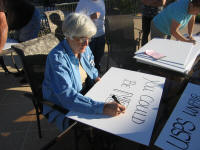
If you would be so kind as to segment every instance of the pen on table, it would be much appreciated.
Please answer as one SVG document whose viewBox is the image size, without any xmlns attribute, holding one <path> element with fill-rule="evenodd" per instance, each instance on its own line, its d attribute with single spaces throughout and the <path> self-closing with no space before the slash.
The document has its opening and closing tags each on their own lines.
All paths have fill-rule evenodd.
<svg viewBox="0 0 200 150">
<path fill-rule="evenodd" d="M 118 104 L 122 104 L 117 100 L 117 98 L 114 94 L 112 97 L 116 103 L 117 102 Z"/>
</svg>

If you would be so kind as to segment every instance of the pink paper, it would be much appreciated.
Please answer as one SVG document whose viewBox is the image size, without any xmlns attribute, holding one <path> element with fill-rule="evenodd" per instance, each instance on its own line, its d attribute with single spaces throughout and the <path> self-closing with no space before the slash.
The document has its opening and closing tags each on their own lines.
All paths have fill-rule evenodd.
<svg viewBox="0 0 200 150">
<path fill-rule="evenodd" d="M 145 54 L 150 56 L 156 59 L 160 59 L 164 57 L 165 57 L 165 56 L 159 53 L 154 51 L 155 50 L 147 50 L 146 49 Z"/>
</svg>

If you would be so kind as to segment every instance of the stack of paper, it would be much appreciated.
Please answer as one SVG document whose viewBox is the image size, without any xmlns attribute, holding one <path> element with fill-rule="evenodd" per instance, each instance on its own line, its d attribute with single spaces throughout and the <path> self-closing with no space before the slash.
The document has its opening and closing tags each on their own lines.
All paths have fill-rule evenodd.
<svg viewBox="0 0 200 150">
<path fill-rule="evenodd" d="M 168 69 L 187 74 L 190 70 L 197 56 L 199 55 L 200 51 L 200 43 L 198 42 L 195 45 L 191 43 L 178 41 L 165 39 L 154 39 L 150 41 L 136 52 L 134 58 L 135 58 L 140 62 L 149 64 L 157 66 Z M 155 54 L 160 54 L 161 56 L 165 56 L 158 59 L 156 59 L 153 57 L 147 54 L 146 51 L 148 51 L 150 50 L 154 51 Z M 200 39 L 197 35 L 196 37 L 194 37 L 197 41 L 200 41 Z"/>
</svg>

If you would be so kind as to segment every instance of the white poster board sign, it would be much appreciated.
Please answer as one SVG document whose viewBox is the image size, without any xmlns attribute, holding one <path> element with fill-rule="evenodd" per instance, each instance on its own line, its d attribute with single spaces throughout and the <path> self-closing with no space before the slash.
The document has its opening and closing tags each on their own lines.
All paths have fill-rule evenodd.
<svg viewBox="0 0 200 150">
<path fill-rule="evenodd" d="M 200 137 L 200 86 L 198 85 L 193 84 L 189 83 L 186 88 L 175 108 L 169 119 L 166 124 L 155 143 L 158 147 L 160 147 L 165 150 L 200 150 L 200 143 L 199 145 Z"/>
<path fill-rule="evenodd" d="M 113 101 L 112 97 L 113 93 L 118 99 L 126 108 L 126 112 L 116 117 L 110 117 L 102 115 L 91 115 L 74 112 L 69 112 L 66 116 L 70 118 L 94 127 L 111 133 L 130 140 L 146 145 L 149 145 L 150 140 L 155 122 L 163 89 L 165 80 L 165 78 L 151 75 L 112 67 L 102 78 L 99 82 L 94 85 L 94 87 L 85 95 L 97 101 L 109 102 Z"/>
<path fill-rule="evenodd" d="M 164 39 L 157 39 L 155 38 L 150 41 L 138 50 L 135 54 L 134 58 L 135 58 L 140 62 L 160 67 L 179 72 L 186 74 L 190 71 L 193 64 L 197 56 L 199 55 L 200 51 L 200 43 L 198 42 L 195 45 L 191 43 Z M 146 55 L 145 51 L 148 50 L 152 50 L 166 56 L 160 59 L 154 59 L 153 57 Z M 194 36 L 194 37 L 199 42 L 199 38 Z"/>
<path fill-rule="evenodd" d="M 136 52 L 136 54 L 139 53 L 143 52 L 143 53 L 147 50 L 153 50 L 160 53 L 166 57 L 161 58 L 159 61 L 162 63 L 169 63 L 185 65 L 185 61 L 186 61 L 188 56 L 189 56 L 191 49 L 192 51 L 193 44 L 191 43 L 178 41 L 165 39 L 158 39 L 156 38 L 149 41 L 149 42 L 142 47 L 141 47 L 139 51 Z"/>
</svg>

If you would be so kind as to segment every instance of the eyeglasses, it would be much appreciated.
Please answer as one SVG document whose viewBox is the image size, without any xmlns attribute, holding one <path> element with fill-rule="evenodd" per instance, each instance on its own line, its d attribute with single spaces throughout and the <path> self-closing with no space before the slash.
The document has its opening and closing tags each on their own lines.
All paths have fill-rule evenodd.
<svg viewBox="0 0 200 150">
<path fill-rule="evenodd" d="M 91 40 L 91 38 L 83 37 L 79 37 L 81 38 L 75 37 L 77 38 L 73 38 L 76 40 L 80 42 L 80 43 L 84 43 L 88 41 L 89 43 Z"/>
</svg>

